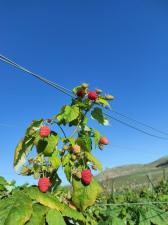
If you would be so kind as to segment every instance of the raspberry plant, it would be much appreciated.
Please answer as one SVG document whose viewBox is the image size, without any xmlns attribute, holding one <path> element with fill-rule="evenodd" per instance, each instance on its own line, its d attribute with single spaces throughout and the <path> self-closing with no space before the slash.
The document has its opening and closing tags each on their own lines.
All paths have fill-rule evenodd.
<svg viewBox="0 0 168 225">
<path fill-rule="evenodd" d="M 89 88 L 87 84 L 83 84 L 74 88 L 73 93 L 77 96 L 71 100 L 71 104 L 63 106 L 58 114 L 49 119 L 34 120 L 27 129 L 24 136 L 17 145 L 14 158 L 14 166 L 15 170 L 19 170 L 22 175 L 31 176 L 39 180 L 39 190 L 35 187 L 31 187 L 26 189 L 23 194 L 28 198 L 28 196 L 35 202 L 50 208 L 48 219 L 47 223 L 52 225 L 53 217 L 56 221 L 60 218 L 59 224 L 65 224 L 66 218 L 71 217 L 75 220 L 80 220 L 84 221 L 84 216 L 76 214 L 80 212 L 83 213 L 88 207 L 93 205 L 101 191 L 101 187 L 92 175 L 92 169 L 102 171 L 102 166 L 99 160 L 92 154 L 92 150 L 95 148 L 103 149 L 108 142 L 108 138 L 101 136 L 99 131 L 89 126 L 90 117 L 102 125 L 107 125 L 108 121 L 102 112 L 103 107 L 109 107 L 109 101 L 113 99 L 113 96 L 109 95 L 103 96 L 101 90 L 89 91 Z M 59 185 L 62 183 L 57 170 L 62 166 L 67 179 L 72 186 L 72 191 L 68 197 L 62 198 L 58 195 Z M 41 206 L 36 206 L 36 211 Z M 102 137 L 106 141 L 102 143 Z M 60 212 L 52 211 L 56 209 Z"/>
</svg>

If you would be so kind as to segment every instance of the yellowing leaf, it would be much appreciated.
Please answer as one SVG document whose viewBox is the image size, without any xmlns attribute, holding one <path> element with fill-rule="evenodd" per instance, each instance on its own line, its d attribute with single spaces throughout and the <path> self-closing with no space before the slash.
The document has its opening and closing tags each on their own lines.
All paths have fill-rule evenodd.
<svg viewBox="0 0 168 225">
<path fill-rule="evenodd" d="M 22 139 L 18 144 L 15 150 L 14 161 L 14 167 L 16 171 L 25 163 L 25 159 L 28 153 L 32 150 L 33 146 L 33 142 L 34 138 L 32 137 L 26 137 Z"/>
<path fill-rule="evenodd" d="M 35 200 L 41 204 L 48 207 L 52 209 L 56 209 L 62 211 L 64 209 L 64 205 L 58 201 L 57 197 L 56 197 L 49 193 L 42 193 L 36 188 L 35 188 L 32 187 L 27 190 L 27 194 L 34 200 Z"/>
</svg>

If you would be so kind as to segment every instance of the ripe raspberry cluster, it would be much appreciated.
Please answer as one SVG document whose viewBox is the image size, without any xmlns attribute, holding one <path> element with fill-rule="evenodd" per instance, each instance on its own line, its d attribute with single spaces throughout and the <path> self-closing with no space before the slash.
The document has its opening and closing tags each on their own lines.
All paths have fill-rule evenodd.
<svg viewBox="0 0 168 225">
<path fill-rule="evenodd" d="M 96 100 L 98 97 L 102 92 L 102 90 L 101 89 L 97 89 L 94 91 L 88 91 L 88 89 L 89 85 L 84 83 L 79 87 L 78 86 L 78 90 L 76 92 L 77 97 L 84 98 L 86 96 L 87 96 L 89 100 L 93 101 L 97 101 Z M 108 94 L 109 95 L 105 95 L 103 98 L 106 100 L 113 100 L 114 98 L 113 96 Z"/>
</svg>

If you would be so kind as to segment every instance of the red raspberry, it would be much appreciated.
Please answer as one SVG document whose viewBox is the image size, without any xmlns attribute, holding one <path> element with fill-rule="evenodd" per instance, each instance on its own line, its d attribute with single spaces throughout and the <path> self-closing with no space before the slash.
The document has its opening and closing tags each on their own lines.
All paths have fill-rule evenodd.
<svg viewBox="0 0 168 225">
<path fill-rule="evenodd" d="M 74 154 L 76 154 L 80 153 L 80 151 L 81 149 L 79 145 L 75 144 L 76 145 L 72 146 L 72 150 Z"/>
<path fill-rule="evenodd" d="M 107 138 L 105 137 L 101 137 L 99 141 L 99 144 L 106 145 L 108 145 L 109 142 Z"/>
<path fill-rule="evenodd" d="M 94 91 L 92 91 L 88 93 L 88 97 L 90 100 L 95 101 L 97 97 L 97 93 Z"/>
<path fill-rule="evenodd" d="M 40 136 L 43 137 L 47 137 L 49 135 L 51 131 L 49 127 L 47 126 L 42 126 L 40 129 Z"/>
<path fill-rule="evenodd" d="M 86 170 L 83 170 L 81 174 L 82 176 L 82 180 L 85 185 L 89 185 L 91 183 L 92 179 L 92 174 L 90 170 L 88 169 L 84 169 Z"/>
<path fill-rule="evenodd" d="M 49 178 L 45 177 L 41 178 L 40 178 L 38 183 L 38 187 L 41 192 L 47 192 L 51 184 Z"/>
<path fill-rule="evenodd" d="M 78 97 L 82 97 L 82 99 L 85 95 L 85 92 L 81 89 L 82 90 L 78 90 L 76 94 Z"/>
</svg>

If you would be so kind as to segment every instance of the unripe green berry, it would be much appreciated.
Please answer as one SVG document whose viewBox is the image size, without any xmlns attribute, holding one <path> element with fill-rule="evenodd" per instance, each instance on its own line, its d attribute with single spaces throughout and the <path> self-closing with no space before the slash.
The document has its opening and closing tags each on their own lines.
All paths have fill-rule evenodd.
<svg viewBox="0 0 168 225">
<path fill-rule="evenodd" d="M 100 89 L 96 89 L 96 93 L 98 94 L 102 93 L 102 90 Z"/>
<path fill-rule="evenodd" d="M 82 88 L 86 89 L 90 86 L 86 83 L 83 83 L 81 86 Z"/>
<path fill-rule="evenodd" d="M 113 100 L 115 98 L 111 95 L 106 95 L 105 98 L 107 100 Z"/>
</svg>

